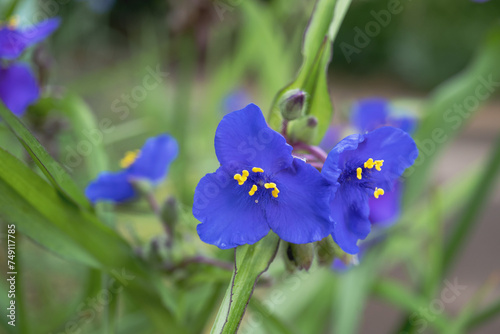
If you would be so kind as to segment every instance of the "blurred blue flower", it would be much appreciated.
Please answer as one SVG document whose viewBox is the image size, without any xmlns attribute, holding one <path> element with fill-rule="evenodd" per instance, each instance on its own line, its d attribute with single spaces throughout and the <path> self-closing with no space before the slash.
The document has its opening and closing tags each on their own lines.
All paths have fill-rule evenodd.
<svg viewBox="0 0 500 334">
<path fill-rule="evenodd" d="M 39 97 L 39 88 L 36 79 L 28 65 L 18 63 L 13 63 L 0 67 L 0 99 L 5 105 L 10 110 L 17 116 L 22 116 L 28 106 L 35 102 Z M 21 29 L 17 28 L 17 21 L 14 19 L 9 21 L 7 25 L 0 26 L 0 60 L 11 60 L 20 56 L 25 49 L 41 41 L 46 38 L 59 26 L 60 22 L 59 18 L 52 18 L 42 22 L 29 28 Z"/>
<path fill-rule="evenodd" d="M 415 129 L 417 124 L 417 120 L 415 117 L 407 116 L 397 116 L 391 115 L 390 104 L 388 100 L 380 98 L 368 98 L 359 101 L 354 104 L 352 113 L 351 114 L 351 124 L 362 133 L 369 132 L 386 125 L 399 128 L 406 132 L 411 134 Z"/>
<path fill-rule="evenodd" d="M 178 144 L 174 138 L 165 134 L 163 134 L 147 140 L 141 150 L 127 152 L 125 156 L 120 163 L 123 170 L 116 172 L 103 172 L 98 175 L 97 178 L 88 185 L 85 191 L 86 197 L 93 203 L 100 201 L 108 201 L 117 203 L 129 200 L 136 196 L 136 191 L 130 181 L 146 181 L 155 186 L 165 179 L 170 165 L 177 156 L 178 152 Z"/>
<path fill-rule="evenodd" d="M 225 115 L 233 111 L 241 109 L 250 103 L 250 97 L 245 89 L 239 89 L 233 91 L 224 98 L 223 103 L 223 107 L 222 109 Z"/>
<path fill-rule="evenodd" d="M 16 63 L 4 68 L 0 68 L 0 99 L 8 109 L 18 116 L 22 116 L 29 105 L 35 102 L 39 97 L 39 88 L 36 80 L 32 73 L 30 67 L 24 64 Z"/>
<path fill-rule="evenodd" d="M 358 239 L 365 239 L 371 230 L 369 200 L 372 196 L 378 199 L 393 188 L 394 181 L 401 176 L 405 169 L 411 166 L 418 155 L 418 150 L 414 141 L 405 131 L 392 127 L 382 127 L 366 134 L 356 134 L 348 136 L 338 143 L 329 154 L 322 170 L 323 176 L 332 184 L 336 190 L 330 201 L 331 212 L 334 223 L 332 235 L 335 241 L 346 253 L 355 254 L 360 251 L 357 245 Z"/>
<path fill-rule="evenodd" d="M 268 127 L 260 109 L 253 103 L 240 110 L 235 111 L 225 116 L 217 128 L 215 138 L 215 151 L 221 165 L 215 173 L 208 174 L 202 178 L 196 188 L 194 197 L 193 214 L 202 223 L 197 226 L 198 235 L 204 242 L 215 245 L 222 249 L 232 248 L 244 244 L 252 244 L 260 240 L 272 230 L 282 239 L 297 244 L 315 242 L 329 235 L 331 228 L 328 200 L 332 190 L 328 183 L 315 168 L 292 156 L 292 147 L 287 144 L 284 137 Z"/>
<path fill-rule="evenodd" d="M 23 53 L 25 49 L 45 39 L 57 29 L 60 23 L 60 18 L 50 18 L 28 28 L 18 28 L 17 23 L 15 19 L 10 21 L 9 24 L 0 27 L 0 58 L 2 59 L 11 60 L 19 57 Z"/>
</svg>

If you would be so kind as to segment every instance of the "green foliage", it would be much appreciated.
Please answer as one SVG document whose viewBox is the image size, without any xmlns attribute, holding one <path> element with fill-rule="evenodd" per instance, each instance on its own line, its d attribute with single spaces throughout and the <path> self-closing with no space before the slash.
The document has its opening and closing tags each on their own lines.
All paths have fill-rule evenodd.
<svg viewBox="0 0 500 334">
<path fill-rule="evenodd" d="M 317 3 L 309 25 L 306 31 L 302 49 L 303 63 L 295 80 L 279 91 L 274 100 L 268 119 L 269 125 L 274 129 L 280 132 L 283 119 L 280 112 L 279 105 L 282 97 L 290 90 L 299 89 L 305 92 L 308 96 L 306 102 L 305 117 L 310 116 L 316 117 L 318 121 L 317 129 L 312 139 L 300 137 L 296 139 L 318 144 L 328 128 L 333 114 L 333 109 L 330 98 L 327 83 L 327 70 L 331 57 L 331 48 L 351 1 L 319 0 Z M 296 123 L 301 122 L 299 119 L 290 123 L 289 133 L 299 132 L 299 127 L 294 128 Z"/>
</svg>

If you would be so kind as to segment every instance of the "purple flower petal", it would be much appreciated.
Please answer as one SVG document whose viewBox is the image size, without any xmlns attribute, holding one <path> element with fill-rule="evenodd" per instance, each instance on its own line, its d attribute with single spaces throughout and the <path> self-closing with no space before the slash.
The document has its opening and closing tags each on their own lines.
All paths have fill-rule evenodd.
<svg viewBox="0 0 500 334">
<path fill-rule="evenodd" d="M 108 172 L 103 172 L 99 174 L 97 178 L 88 185 L 85 191 L 86 197 L 93 203 L 100 201 L 106 201 L 118 203 L 132 199 L 136 194 L 134 189 L 128 179 L 128 175 L 126 171 L 121 171 L 116 173 Z"/>
<path fill-rule="evenodd" d="M 60 23 L 60 18 L 52 18 L 43 21 L 31 27 L 23 29 L 12 29 L 8 27 L 4 27 L 0 28 L 0 58 L 5 59 L 14 59 L 19 57 L 25 49 L 45 39 L 59 27 Z"/>
<path fill-rule="evenodd" d="M 267 217 L 271 229 L 282 239 L 289 242 L 298 244 L 314 242 L 322 239 L 330 235 L 331 223 L 329 216 L 328 200 L 332 191 L 328 183 L 315 168 L 298 159 L 294 159 L 293 166 L 282 171 L 274 177 L 280 191 L 278 198 L 274 201 L 269 202 L 266 209 Z"/>
<path fill-rule="evenodd" d="M 222 166 L 229 171 L 236 172 L 241 172 L 242 169 L 257 167 L 264 169 L 267 173 L 275 173 L 290 166 L 293 162 L 292 151 L 292 147 L 286 143 L 285 138 L 281 135 L 268 127 L 260 109 L 255 104 L 250 104 L 244 108 L 226 115 L 221 121 L 216 131 L 215 140 L 215 149 L 217 157 Z"/>
<path fill-rule="evenodd" d="M 23 64 L 17 63 L 5 68 L 0 69 L 0 99 L 8 109 L 18 116 L 22 116 L 29 105 L 33 104 L 39 97 L 39 88 L 36 80 L 28 66 Z"/>
<path fill-rule="evenodd" d="M 145 179 L 154 184 L 161 182 L 165 177 L 172 162 L 178 155 L 178 145 L 175 139 L 168 135 L 164 134 L 148 139 L 140 151 L 140 153 L 135 162 L 128 168 L 128 172 L 131 177 L 141 179 Z"/>
<path fill-rule="evenodd" d="M 268 234 L 270 229 L 268 225 L 262 203 L 255 203 L 256 199 L 248 195 L 250 184 L 240 186 L 233 179 L 233 175 L 227 173 L 224 168 L 220 168 L 214 173 L 208 174 L 201 179 L 195 190 L 193 209 L 193 215 L 202 223 L 197 226 L 197 231 L 202 241 L 215 245 L 222 249 L 226 249 L 245 244 L 253 244 Z"/>
</svg>

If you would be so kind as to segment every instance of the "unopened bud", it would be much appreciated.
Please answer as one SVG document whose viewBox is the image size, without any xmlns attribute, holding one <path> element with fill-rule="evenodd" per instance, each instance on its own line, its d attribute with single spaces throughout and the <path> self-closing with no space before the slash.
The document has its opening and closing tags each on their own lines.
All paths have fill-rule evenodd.
<svg viewBox="0 0 500 334">
<path fill-rule="evenodd" d="M 334 259 L 339 253 L 339 246 L 335 244 L 331 236 L 329 236 L 315 243 L 316 248 L 316 252 L 318 259 L 319 264 L 322 266 L 330 266 Z"/>
<path fill-rule="evenodd" d="M 298 89 L 294 89 L 285 93 L 285 94 L 281 99 L 279 105 L 282 117 L 287 120 L 291 121 L 301 117 L 305 108 L 306 97 L 306 93 Z"/>
<path fill-rule="evenodd" d="M 316 135 L 317 131 L 318 119 L 314 116 L 305 116 L 295 121 L 290 124 L 290 129 L 289 131 L 291 140 L 293 141 L 307 143 L 312 143 Z"/>
<path fill-rule="evenodd" d="M 289 261 L 290 259 L 291 264 L 295 264 L 296 268 L 300 270 L 305 269 L 307 272 L 310 268 L 314 257 L 313 245 L 311 243 L 305 244 L 296 244 L 288 243 L 287 254 Z"/>
</svg>

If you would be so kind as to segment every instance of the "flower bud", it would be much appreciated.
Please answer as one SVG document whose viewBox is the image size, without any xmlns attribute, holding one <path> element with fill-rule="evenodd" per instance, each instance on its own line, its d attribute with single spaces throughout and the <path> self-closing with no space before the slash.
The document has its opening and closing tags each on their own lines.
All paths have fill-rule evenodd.
<svg viewBox="0 0 500 334">
<path fill-rule="evenodd" d="M 311 143 L 314 139 L 316 135 L 317 131 L 318 119 L 314 116 L 307 116 L 301 118 L 290 124 L 289 135 L 292 141 L 307 143 Z"/>
<path fill-rule="evenodd" d="M 289 261 L 292 266 L 293 264 L 300 270 L 305 269 L 307 272 L 310 268 L 314 257 L 313 245 L 311 243 L 305 244 L 296 244 L 288 243 L 286 251 L 287 256 Z"/>
<path fill-rule="evenodd" d="M 283 118 L 289 121 L 294 120 L 301 117 L 305 108 L 306 97 L 306 93 L 298 89 L 294 89 L 285 93 L 281 100 L 279 104 L 280 111 Z"/>
<path fill-rule="evenodd" d="M 315 243 L 316 248 L 316 252 L 318 259 L 319 264 L 322 266 L 330 266 L 336 256 L 340 251 L 339 247 L 333 240 L 331 236 L 329 236 Z"/>
</svg>

